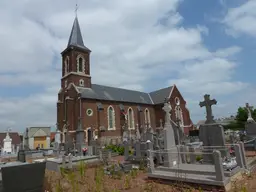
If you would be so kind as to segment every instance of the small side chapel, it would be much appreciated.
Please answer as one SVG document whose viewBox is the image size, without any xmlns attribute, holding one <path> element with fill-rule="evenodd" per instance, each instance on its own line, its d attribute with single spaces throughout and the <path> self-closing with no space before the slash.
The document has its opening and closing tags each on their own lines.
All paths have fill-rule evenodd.
<svg viewBox="0 0 256 192">
<path fill-rule="evenodd" d="M 76 15 L 73 25 L 67 46 L 62 53 L 62 69 L 61 88 L 58 94 L 57 111 L 57 127 L 62 133 L 66 129 L 75 140 L 75 132 L 79 125 L 85 132 L 84 142 L 88 143 L 92 140 L 97 139 L 108 142 L 112 139 L 121 139 L 125 122 L 127 122 L 128 128 L 133 133 L 136 127 L 150 126 L 154 129 L 161 126 L 163 124 L 165 114 L 162 109 L 165 99 L 168 99 L 172 107 L 171 118 L 174 124 L 178 119 L 181 128 L 187 135 L 189 130 L 194 127 L 190 118 L 189 110 L 186 107 L 186 102 L 179 91 L 176 85 L 169 86 L 149 93 L 96 84 L 92 84 L 90 70 L 90 57 L 91 51 L 84 43 L 77 16 Z"/>
</svg>

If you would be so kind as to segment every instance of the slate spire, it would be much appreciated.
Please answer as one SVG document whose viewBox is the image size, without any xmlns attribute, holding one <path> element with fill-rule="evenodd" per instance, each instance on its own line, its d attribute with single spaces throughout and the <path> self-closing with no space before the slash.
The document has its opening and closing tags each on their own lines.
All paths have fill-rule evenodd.
<svg viewBox="0 0 256 192">
<path fill-rule="evenodd" d="M 84 44 L 81 32 L 80 27 L 77 16 L 76 15 L 73 25 L 69 39 L 67 47 L 72 46 L 78 47 L 86 50 L 90 51 Z"/>
</svg>

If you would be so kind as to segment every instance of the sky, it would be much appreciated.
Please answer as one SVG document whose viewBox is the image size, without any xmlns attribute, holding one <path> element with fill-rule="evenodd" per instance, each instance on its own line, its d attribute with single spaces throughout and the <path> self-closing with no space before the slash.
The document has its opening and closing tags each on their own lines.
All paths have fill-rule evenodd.
<svg viewBox="0 0 256 192">
<path fill-rule="evenodd" d="M 131 0 L 127 1 L 113 0 L 83 0 L 9 0 L 0 2 L 0 132 L 9 127 L 16 131 L 24 131 L 27 126 L 54 126 L 56 122 L 56 110 L 57 94 L 60 88 L 61 68 L 61 53 L 66 47 L 75 16 L 75 4 L 79 4 L 78 17 L 85 45 L 92 50 L 91 57 L 91 69 L 92 83 L 119 87 L 149 92 L 175 84 L 187 102 L 187 107 L 194 123 L 205 118 L 205 109 L 199 107 L 199 102 L 203 100 L 203 95 L 208 94 L 219 102 L 213 108 L 213 113 L 216 118 L 225 117 L 235 114 L 238 106 L 244 106 L 247 101 L 252 105 L 256 104 L 255 94 L 256 96 L 255 75 L 256 67 L 254 57 L 256 50 L 256 0 Z"/>
</svg>

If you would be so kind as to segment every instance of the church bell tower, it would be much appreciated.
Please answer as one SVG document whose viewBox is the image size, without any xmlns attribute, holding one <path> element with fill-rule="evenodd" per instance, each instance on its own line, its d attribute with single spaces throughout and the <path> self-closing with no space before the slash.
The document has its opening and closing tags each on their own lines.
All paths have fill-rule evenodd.
<svg viewBox="0 0 256 192">
<path fill-rule="evenodd" d="M 65 50 L 61 53 L 62 57 L 62 69 L 61 88 L 65 90 L 68 86 L 71 83 L 73 83 L 77 86 L 82 87 L 91 88 L 90 64 L 90 56 L 91 50 L 87 48 L 84 44 L 77 16 L 76 15 L 73 25 L 67 46 Z"/>
</svg>

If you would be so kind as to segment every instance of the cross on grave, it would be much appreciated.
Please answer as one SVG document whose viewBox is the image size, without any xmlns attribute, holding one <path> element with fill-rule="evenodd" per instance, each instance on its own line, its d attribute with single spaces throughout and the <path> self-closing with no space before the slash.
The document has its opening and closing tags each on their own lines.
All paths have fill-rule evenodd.
<svg viewBox="0 0 256 192">
<path fill-rule="evenodd" d="M 206 107 L 206 119 L 205 124 L 215 123 L 213 113 L 212 115 L 212 110 L 211 106 L 214 105 L 218 104 L 216 103 L 218 102 L 214 99 L 212 99 L 211 101 L 210 96 L 209 94 L 205 94 L 204 97 L 204 101 L 203 101 L 199 103 L 200 107 Z"/>
<path fill-rule="evenodd" d="M 166 100 L 164 104 L 164 107 L 162 108 L 165 112 L 166 113 L 165 116 L 165 124 L 170 124 L 171 119 L 170 116 L 170 112 L 172 109 L 170 104 L 171 103 Z"/>
<path fill-rule="evenodd" d="M 247 121 L 254 121 L 252 117 L 251 110 L 254 108 L 248 104 L 250 103 L 246 103 L 246 107 L 244 108 L 246 108 L 248 113 L 248 117 Z"/>
</svg>

